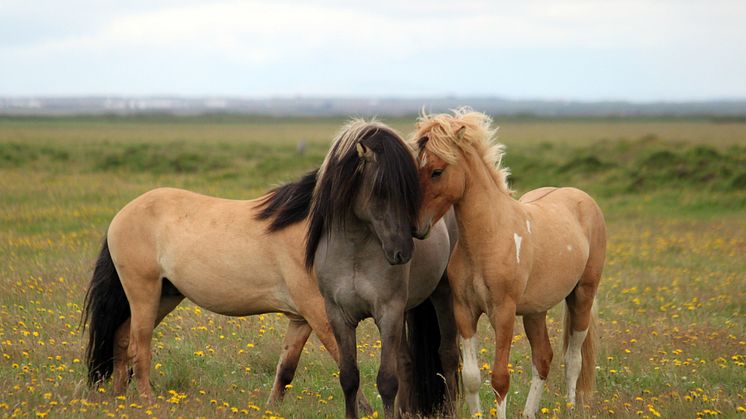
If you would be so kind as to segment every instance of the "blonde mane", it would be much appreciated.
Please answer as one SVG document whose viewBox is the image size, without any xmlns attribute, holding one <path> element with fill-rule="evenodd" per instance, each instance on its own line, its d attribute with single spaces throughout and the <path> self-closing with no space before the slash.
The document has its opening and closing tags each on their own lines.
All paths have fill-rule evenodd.
<svg viewBox="0 0 746 419">
<path fill-rule="evenodd" d="M 497 127 L 492 128 L 492 120 L 488 115 L 475 111 L 467 107 L 452 110 L 452 114 L 445 113 L 433 115 L 428 115 L 423 111 L 418 119 L 416 132 L 411 136 L 410 142 L 417 152 L 416 162 L 420 167 L 427 164 L 426 155 L 421 151 L 428 150 L 449 164 L 456 164 L 461 154 L 473 150 L 481 157 L 498 187 L 504 192 L 512 195 L 513 191 L 509 188 L 508 179 L 510 172 L 509 168 L 500 166 L 505 152 L 505 146 L 496 141 Z M 426 142 L 420 140 L 427 138 Z"/>
</svg>

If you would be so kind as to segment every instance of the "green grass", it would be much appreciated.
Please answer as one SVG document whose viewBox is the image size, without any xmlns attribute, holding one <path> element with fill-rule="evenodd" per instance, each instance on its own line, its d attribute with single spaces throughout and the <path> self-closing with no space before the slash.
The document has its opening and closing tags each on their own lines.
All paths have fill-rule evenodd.
<svg viewBox="0 0 746 419">
<path fill-rule="evenodd" d="M 141 406 L 132 388 L 125 400 L 88 392 L 84 385 L 83 348 L 86 340 L 77 328 L 84 293 L 104 230 L 115 213 L 132 198 L 157 186 L 176 186 L 223 197 L 247 199 L 319 165 L 342 118 L 272 118 L 229 116 L 173 117 L 160 115 L 132 117 L 0 118 L 0 261 L 0 404 L 2 416 L 142 416 L 146 410 L 155 416 L 220 417 L 236 415 L 341 416 L 343 404 L 335 367 L 315 337 L 307 344 L 293 385 L 283 406 L 265 406 L 287 321 L 280 315 L 231 318 L 211 314 L 185 302 L 156 330 L 152 382 L 160 397 L 157 406 Z M 609 228 L 608 259 L 598 298 L 601 326 L 597 394 L 583 415 L 600 417 L 675 416 L 692 417 L 718 413 L 727 417 L 746 407 L 744 302 L 746 293 L 746 123 L 738 121 L 632 119 L 550 120 L 500 118 L 500 140 L 509 146 L 504 162 L 513 170 L 512 185 L 518 195 L 536 186 L 577 186 L 591 193 L 604 210 Z M 518 320 L 511 354 L 512 378 L 508 410 L 511 416 L 521 411 L 530 384 L 530 351 Z M 559 307 L 550 312 L 550 330 L 555 356 L 542 405 L 547 417 L 564 414 Z M 377 332 L 371 321 L 365 321 L 358 334 L 364 392 L 380 411 L 374 385 L 378 359 Z M 493 333 L 484 319 L 480 324 L 480 364 L 492 362 Z M 412 131 L 414 118 L 385 120 L 405 134 Z M 482 406 L 491 407 L 491 390 L 482 386 Z M 297 154 L 298 141 L 306 142 L 305 154 Z"/>
</svg>

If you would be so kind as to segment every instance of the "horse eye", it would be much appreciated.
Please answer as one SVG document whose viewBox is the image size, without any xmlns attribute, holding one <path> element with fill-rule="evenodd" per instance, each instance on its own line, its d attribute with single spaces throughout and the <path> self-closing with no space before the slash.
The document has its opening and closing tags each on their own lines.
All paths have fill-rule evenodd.
<svg viewBox="0 0 746 419">
<path fill-rule="evenodd" d="M 434 178 L 439 178 L 442 174 L 443 173 L 443 169 L 436 169 L 432 171 L 431 178 L 436 179 Z"/>
</svg>

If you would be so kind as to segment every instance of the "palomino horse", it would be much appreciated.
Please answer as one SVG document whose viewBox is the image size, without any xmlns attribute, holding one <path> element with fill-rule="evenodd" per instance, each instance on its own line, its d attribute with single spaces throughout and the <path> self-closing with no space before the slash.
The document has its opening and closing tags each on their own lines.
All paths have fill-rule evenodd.
<svg viewBox="0 0 746 419">
<path fill-rule="evenodd" d="M 418 224 L 417 236 L 425 236 L 435 222 L 453 205 L 461 236 L 447 268 L 454 300 L 454 310 L 464 352 L 462 376 L 466 397 L 472 413 L 480 412 L 479 389 L 481 381 L 476 359 L 475 335 L 478 318 L 486 312 L 495 332 L 495 354 L 491 382 L 497 401 L 499 417 L 505 417 L 506 398 L 509 386 L 508 361 L 515 315 L 522 315 L 525 330 L 532 349 L 532 382 L 523 415 L 531 418 L 536 414 L 553 355 L 546 326 L 546 311 L 564 299 L 566 303 L 565 336 L 565 357 L 568 402 L 575 404 L 576 392 L 589 393 L 592 388 L 595 364 L 592 309 L 605 258 L 606 234 L 604 218 L 597 204 L 584 192 L 571 188 L 542 188 L 528 192 L 518 202 L 512 198 L 507 183 L 508 170 L 499 168 L 504 147 L 493 142 L 495 132 L 487 115 L 460 108 L 452 113 L 421 117 L 412 141 L 417 150 L 420 183 L 423 189 L 423 201 Z"/>
<path fill-rule="evenodd" d="M 449 391 L 455 392 L 459 353 L 448 282 L 444 274 L 455 238 L 443 221 L 435 224 L 428 239 L 414 243 L 412 235 L 420 202 L 420 192 L 415 163 L 411 150 L 395 132 L 383 124 L 358 121 L 349 124 L 337 138 L 318 172 L 318 179 L 311 202 L 309 228 L 306 246 L 306 267 L 315 270 L 319 287 L 326 303 L 326 311 L 340 350 L 340 383 L 344 392 L 347 417 L 357 418 L 356 397 L 359 386 L 359 373 L 357 365 L 356 326 L 363 318 L 373 317 L 381 334 L 382 350 L 377 385 L 387 419 L 398 414 L 395 404 L 398 392 L 399 410 L 408 410 L 406 396 L 398 381 L 406 372 L 398 369 L 407 368 L 408 360 L 400 360 L 401 346 L 405 338 L 404 321 L 405 312 L 429 299 L 435 309 L 431 311 L 433 318 L 411 326 L 412 331 L 438 323 L 440 339 L 422 350 L 439 353 Z M 432 373 L 416 377 L 415 384 L 443 379 Z M 416 361 L 423 355 L 418 350 L 409 361 Z"/>
<path fill-rule="evenodd" d="M 89 340 L 86 354 L 89 384 L 96 385 L 114 374 L 114 394 L 124 394 L 130 378 L 127 364 L 132 363 L 138 392 L 145 400 L 152 400 L 152 390 L 149 382 L 151 361 L 151 340 L 154 327 L 185 298 L 208 310 L 225 315 L 240 316 L 271 312 L 283 312 L 290 318 L 269 401 L 279 401 L 293 377 L 304 345 L 313 329 L 334 360 L 338 362 L 338 351 L 324 308 L 324 302 L 315 280 L 304 266 L 304 239 L 308 226 L 306 219 L 311 194 L 299 195 L 294 191 L 312 189 L 316 181 L 316 170 L 298 181 L 278 188 L 261 198 L 247 201 L 221 199 L 176 189 L 157 189 L 146 193 L 132 201 L 115 216 L 110 225 L 86 296 L 84 317 L 89 323 Z M 295 206 L 306 207 L 305 211 L 293 211 L 290 218 L 272 218 L 275 210 Z M 361 392 L 360 405 L 370 408 Z"/>
</svg>

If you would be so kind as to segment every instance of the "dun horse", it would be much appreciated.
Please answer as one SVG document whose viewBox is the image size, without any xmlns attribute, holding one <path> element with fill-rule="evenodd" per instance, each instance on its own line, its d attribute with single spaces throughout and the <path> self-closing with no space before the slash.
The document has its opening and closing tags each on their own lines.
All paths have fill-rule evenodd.
<svg viewBox="0 0 746 419">
<path fill-rule="evenodd" d="M 523 416 L 535 417 L 553 356 L 546 325 L 546 311 L 564 299 L 566 303 L 564 342 L 568 403 L 576 403 L 576 388 L 581 394 L 591 392 L 594 375 L 594 317 L 592 309 L 605 258 L 606 240 L 605 222 L 600 209 L 591 197 L 578 189 L 545 187 L 528 192 L 516 201 L 507 185 L 508 170 L 499 167 L 504 148 L 494 142 L 494 133 L 489 116 L 460 108 L 452 113 L 421 117 L 412 140 L 416 149 L 423 200 L 416 234 L 423 237 L 450 207 L 454 207 L 460 236 L 448 267 L 448 273 L 454 300 L 454 310 L 464 352 L 462 376 L 466 397 L 472 413 L 480 412 L 479 388 L 481 381 L 479 368 L 476 362 L 476 325 L 481 314 L 486 313 L 495 332 L 495 350 L 491 384 L 496 396 L 499 417 L 506 417 L 506 401 L 509 385 L 508 362 L 515 314 L 522 315 L 525 330 L 532 349 L 532 381 Z"/>
<path fill-rule="evenodd" d="M 321 292 L 326 302 L 326 311 L 340 350 L 340 383 L 344 392 L 347 417 L 357 417 L 355 398 L 359 387 L 359 373 L 357 365 L 356 326 L 363 319 L 372 316 L 381 334 L 382 350 L 377 382 L 387 418 L 399 414 L 394 405 L 398 394 L 399 410 L 407 410 L 407 390 L 400 387 L 399 379 L 407 376 L 408 363 L 421 361 L 422 356 L 439 352 L 448 391 L 455 395 L 458 360 L 458 345 L 447 279 L 444 274 L 455 237 L 455 229 L 449 230 L 444 222 L 434 223 L 429 239 L 414 243 L 412 235 L 420 202 L 420 192 L 414 159 L 410 148 L 394 131 L 382 124 L 353 121 L 337 139 L 318 172 L 318 181 L 313 191 L 305 259 L 306 267 L 315 270 Z M 406 334 L 404 328 L 404 313 L 429 299 L 435 309 L 431 319 L 417 317 L 425 321 L 410 325 L 412 333 Z M 425 343 L 410 359 L 406 359 L 407 350 L 400 349 L 407 336 L 412 340 Z M 439 335 L 441 340 L 428 343 L 412 337 L 416 332 L 435 325 L 440 328 L 424 334 L 432 339 Z M 415 385 L 426 386 L 430 382 L 440 382 L 442 378 L 431 372 L 415 378 Z M 442 396 L 436 396 L 435 401 L 442 401 Z"/>
<path fill-rule="evenodd" d="M 281 400 L 286 387 L 292 380 L 304 345 L 313 329 L 334 360 L 338 361 L 337 346 L 326 316 L 323 299 L 313 278 L 305 267 L 303 242 L 308 226 L 306 220 L 311 192 L 304 195 L 301 191 L 312 190 L 316 182 L 316 170 L 296 182 L 282 186 L 257 199 L 245 201 L 215 198 L 183 190 L 166 188 L 150 191 L 133 200 L 116 215 L 110 225 L 86 296 L 84 316 L 89 326 L 89 340 L 86 354 L 89 385 L 97 385 L 113 375 L 114 394 L 124 394 L 130 379 L 129 364 L 133 366 L 134 376 L 139 394 L 148 401 L 153 395 L 149 380 L 151 361 L 151 340 L 154 327 L 185 298 L 210 311 L 226 315 L 239 316 L 271 312 L 283 312 L 290 319 L 270 396 L 270 402 Z M 280 217 L 276 217 L 275 212 L 283 208 L 302 208 Z M 369 407 L 361 392 L 361 405 Z"/>
</svg>

